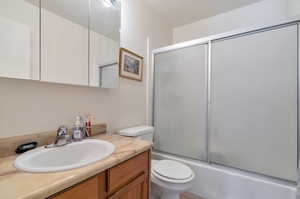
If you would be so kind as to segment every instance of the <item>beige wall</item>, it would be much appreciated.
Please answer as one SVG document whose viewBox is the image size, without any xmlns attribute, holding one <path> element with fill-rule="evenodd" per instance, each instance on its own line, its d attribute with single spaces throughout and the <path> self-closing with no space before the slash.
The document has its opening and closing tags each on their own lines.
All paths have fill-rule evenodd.
<svg viewBox="0 0 300 199">
<path fill-rule="evenodd" d="M 146 80 L 142 83 L 124 79 L 120 80 L 120 89 L 102 89 L 44 83 L 25 80 L 19 80 L 0 78 L 0 138 L 39 132 L 56 129 L 60 125 L 64 124 L 71 125 L 75 116 L 79 114 L 90 113 L 96 116 L 96 122 L 104 122 L 108 124 L 110 130 L 136 125 L 143 124 L 146 122 Z M 171 44 L 172 31 L 169 25 L 156 13 L 140 0 L 124 0 L 122 17 L 122 33 L 121 38 L 123 47 L 130 49 L 145 57 L 145 64 L 147 59 L 147 38 L 149 38 L 149 45 L 151 49 L 160 47 Z M 147 77 L 146 72 L 143 77 Z M 146 70 L 148 66 L 145 66 Z"/>
<path fill-rule="evenodd" d="M 271 23 L 275 23 L 280 20 L 283 20 L 293 15 L 288 13 L 288 2 L 293 1 L 300 1 L 298 0 L 263 0 L 263 1 L 256 3 L 224 13 L 202 20 L 180 27 L 174 28 L 173 33 L 173 43 L 176 43 L 196 39 L 207 36 L 221 33 L 251 26 L 268 24 Z"/>
</svg>

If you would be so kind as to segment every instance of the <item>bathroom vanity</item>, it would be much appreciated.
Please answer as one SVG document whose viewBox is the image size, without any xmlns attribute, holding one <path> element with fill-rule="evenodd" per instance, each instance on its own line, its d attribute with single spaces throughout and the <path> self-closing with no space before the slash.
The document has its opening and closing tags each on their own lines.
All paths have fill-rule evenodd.
<svg viewBox="0 0 300 199">
<path fill-rule="evenodd" d="M 1 186 L 0 198 L 11 199 L 149 199 L 150 174 L 151 143 L 144 141 L 113 135 L 101 135 L 94 138 L 108 141 L 116 146 L 115 152 L 109 157 L 103 160 L 81 168 L 61 172 L 47 173 L 28 173 L 17 170 L 13 167 L 13 163 L 16 157 L 12 156 L 0 159 L 0 188 Z"/>
<path fill-rule="evenodd" d="M 48 198 L 55 199 L 81 199 L 85 198 L 92 199 L 134 199 L 147 199 L 148 195 L 149 187 L 148 189 L 149 181 L 149 161 L 150 151 L 145 152 L 103 172 L 83 182 L 76 185 L 53 196 Z"/>
</svg>

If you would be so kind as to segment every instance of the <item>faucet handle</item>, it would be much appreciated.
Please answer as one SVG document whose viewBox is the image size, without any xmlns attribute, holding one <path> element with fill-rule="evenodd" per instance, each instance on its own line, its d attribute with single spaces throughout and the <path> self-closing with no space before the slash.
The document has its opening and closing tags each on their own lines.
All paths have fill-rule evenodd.
<svg viewBox="0 0 300 199">
<path fill-rule="evenodd" d="M 68 127 L 64 125 L 62 126 L 60 126 L 57 131 L 57 136 L 64 136 L 68 135 Z"/>
<path fill-rule="evenodd" d="M 71 143 L 71 139 L 69 134 L 68 133 L 68 127 L 64 126 L 60 126 L 57 131 L 57 135 L 54 143 L 54 147 L 58 147 L 66 145 L 70 143 Z"/>
</svg>

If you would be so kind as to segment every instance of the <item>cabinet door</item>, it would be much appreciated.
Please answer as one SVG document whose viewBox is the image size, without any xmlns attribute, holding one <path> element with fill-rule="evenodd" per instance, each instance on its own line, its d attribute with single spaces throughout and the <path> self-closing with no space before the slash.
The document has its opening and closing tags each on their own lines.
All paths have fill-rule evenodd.
<svg viewBox="0 0 300 199">
<path fill-rule="evenodd" d="M 98 179 L 99 178 L 95 177 L 82 183 L 74 187 L 51 198 L 52 199 L 99 199 L 98 194 Z"/>
<path fill-rule="evenodd" d="M 262 174 L 292 181 L 297 181 L 297 75 L 297 60 L 298 56 L 297 25 L 292 25 L 241 36 L 215 41 L 212 45 L 212 88 L 210 142 L 210 154 L 213 162 Z"/>
<path fill-rule="evenodd" d="M 0 76 L 3 77 L 23 79 L 39 80 L 39 0 L 22 1 L 18 0 L 1 0 L 0 13 L 0 30 L 1 34 L 0 41 Z"/>
<path fill-rule="evenodd" d="M 90 77 L 90 86 L 94 87 L 109 88 L 115 88 L 119 87 L 119 67 L 118 62 L 119 56 L 120 38 L 121 16 L 121 1 L 112 1 L 111 8 L 107 8 L 107 0 L 91 0 L 91 6 L 90 35 L 90 71 L 89 69 Z"/>
<path fill-rule="evenodd" d="M 145 174 L 142 174 L 142 175 L 138 177 L 130 183 L 126 185 L 114 194 L 107 199 L 148 199 L 148 187 L 147 178 Z"/>
<path fill-rule="evenodd" d="M 89 50 L 89 0 L 42 0 L 42 19 L 41 23 L 42 25 L 41 40 L 42 44 L 41 53 L 41 80 L 43 81 L 79 85 L 88 85 L 88 69 L 89 58 L 88 54 Z"/>
<path fill-rule="evenodd" d="M 99 175 L 88 180 L 64 191 L 54 196 L 49 198 L 50 199 L 105 199 L 106 194 L 105 189 L 106 182 L 105 181 L 105 172 L 100 174 Z"/>
</svg>

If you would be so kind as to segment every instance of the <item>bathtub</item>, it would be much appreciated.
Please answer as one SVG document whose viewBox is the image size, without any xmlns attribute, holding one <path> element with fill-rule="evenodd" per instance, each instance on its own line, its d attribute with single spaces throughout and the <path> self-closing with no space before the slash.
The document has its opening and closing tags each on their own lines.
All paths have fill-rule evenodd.
<svg viewBox="0 0 300 199">
<path fill-rule="evenodd" d="M 194 170 L 196 177 L 190 192 L 208 199 L 296 199 L 300 199 L 296 197 L 297 188 L 295 184 L 290 183 L 255 174 L 226 167 L 187 159 L 155 151 L 153 151 L 153 159 L 166 159 L 177 160 L 190 166 Z"/>
</svg>

